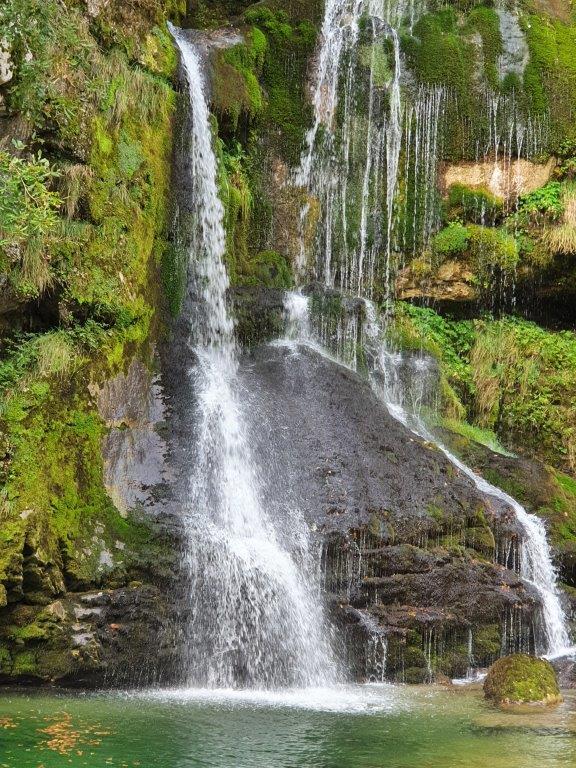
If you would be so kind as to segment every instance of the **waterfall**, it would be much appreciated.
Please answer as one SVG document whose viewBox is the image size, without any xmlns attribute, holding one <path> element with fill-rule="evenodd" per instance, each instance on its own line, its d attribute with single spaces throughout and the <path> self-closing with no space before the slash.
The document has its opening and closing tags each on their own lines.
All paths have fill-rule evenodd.
<svg viewBox="0 0 576 768">
<path fill-rule="evenodd" d="M 425 358 L 411 368 L 411 381 L 407 389 L 400 372 L 403 361 L 402 354 L 390 349 L 383 338 L 382 320 L 371 302 L 364 301 L 365 316 L 358 338 L 358 344 L 363 346 L 369 359 L 368 372 L 370 383 L 393 417 L 425 441 L 436 445 L 453 465 L 470 479 L 483 494 L 497 498 L 512 509 L 523 531 L 518 567 L 520 576 L 535 588 L 540 598 L 545 639 L 536 648 L 537 653 L 553 658 L 573 652 L 557 584 L 557 577 L 547 539 L 544 523 L 538 517 L 527 512 L 525 508 L 511 496 L 482 478 L 461 461 L 430 432 L 419 412 L 419 405 L 431 389 Z M 333 338 L 318 332 L 310 317 L 310 300 L 300 294 L 288 294 L 286 304 L 291 339 L 311 346 L 317 351 L 355 369 L 349 358 L 343 357 L 333 343 Z"/>
<path fill-rule="evenodd" d="M 413 252 L 427 242 L 436 223 L 434 205 L 439 123 L 444 97 L 442 88 L 421 88 L 407 108 L 402 105 L 402 65 L 398 33 L 402 24 L 413 23 L 424 8 L 416 2 L 387 3 L 380 0 L 327 0 L 313 96 L 314 118 L 294 181 L 319 203 L 320 216 L 316 241 L 312 244 L 313 264 L 308 264 L 306 245 L 303 236 L 310 201 L 303 206 L 300 257 L 296 274 L 302 279 L 308 266 L 328 289 L 336 288 L 364 302 L 365 311 L 344 314 L 311 320 L 305 316 L 303 298 L 290 299 L 287 307 L 293 340 L 299 321 L 305 329 L 301 337 L 304 342 L 328 346 L 328 351 L 353 369 L 361 347 L 368 348 L 370 380 L 394 417 L 426 440 L 435 442 L 451 463 L 470 478 L 482 493 L 498 498 L 513 509 L 523 532 L 519 574 L 536 588 L 541 600 L 545 640 L 537 651 L 558 655 L 570 644 L 544 525 L 540 519 L 528 513 L 516 500 L 478 476 L 432 436 L 415 409 L 408 411 L 405 406 L 416 387 L 406 394 L 399 369 L 403 357 L 386 348 L 380 321 L 371 302 L 376 273 L 382 283 L 386 311 L 392 298 L 393 253 L 395 246 L 395 203 L 403 138 L 405 143 L 405 179 L 412 177 L 416 189 L 423 182 L 424 193 L 415 192 L 413 201 L 405 202 L 403 243 L 406 247 L 408 228 Z M 512 154 L 530 156 L 545 142 L 542 125 L 522 115 L 513 95 L 499 96 L 486 92 L 489 132 L 485 143 L 476 145 L 479 154 L 493 157 L 496 170 L 501 158 L 507 170 L 511 167 Z M 412 377 L 421 385 L 416 400 L 422 401 L 428 386 L 423 369 Z M 389 63 L 385 42 L 392 51 Z"/>
<path fill-rule="evenodd" d="M 455 456 L 431 433 L 418 413 L 405 407 L 405 397 L 397 372 L 397 356 L 390 352 L 382 338 L 382 330 L 374 306 L 367 302 L 366 342 L 372 352 L 371 380 L 374 387 L 381 395 L 392 415 L 424 440 L 436 444 L 453 465 L 470 478 L 483 494 L 497 498 L 512 508 L 524 534 L 521 543 L 519 572 L 523 579 L 534 586 L 540 598 L 542 608 L 545 643 L 536 649 L 538 653 L 554 656 L 560 655 L 570 647 L 570 640 L 557 586 L 557 575 L 554 567 L 543 521 L 536 516 L 528 513 L 523 506 L 512 497 L 477 474 Z"/>
<path fill-rule="evenodd" d="M 375 275 L 381 275 L 388 291 L 391 274 L 391 258 L 394 245 L 394 213 L 403 141 L 403 107 L 401 97 L 402 72 L 399 33 L 400 25 L 411 27 L 424 8 L 417 0 L 406 0 L 391 4 L 380 0 L 327 0 L 312 99 L 315 119 L 306 137 L 306 146 L 295 174 L 295 184 L 306 191 L 308 198 L 302 207 L 300 227 L 300 254 L 296 270 L 299 277 L 310 271 L 325 283 L 359 295 L 372 296 Z M 320 220 L 311 250 L 307 241 L 307 223 L 312 199 L 319 205 Z M 384 264 L 379 264 L 382 251 Z"/>
<path fill-rule="evenodd" d="M 182 69 L 189 100 L 189 149 L 186 161 L 193 225 L 189 254 L 189 287 L 191 310 L 188 348 L 181 352 L 189 355 L 196 428 L 193 456 L 183 514 L 186 538 L 185 564 L 190 576 L 188 646 L 185 674 L 188 684 L 212 687 L 248 687 L 309 686 L 329 682 L 335 678 L 332 654 L 323 630 L 323 609 L 311 575 L 312 555 L 305 525 L 297 510 L 293 512 L 291 540 L 300 543 L 296 552 L 282 538 L 264 504 L 242 411 L 237 373 L 238 356 L 234 338 L 234 324 L 226 303 L 228 279 L 223 259 L 225 249 L 224 210 L 218 194 L 217 172 L 206 92 L 198 51 L 181 30 L 170 28 L 180 51 Z"/>
</svg>

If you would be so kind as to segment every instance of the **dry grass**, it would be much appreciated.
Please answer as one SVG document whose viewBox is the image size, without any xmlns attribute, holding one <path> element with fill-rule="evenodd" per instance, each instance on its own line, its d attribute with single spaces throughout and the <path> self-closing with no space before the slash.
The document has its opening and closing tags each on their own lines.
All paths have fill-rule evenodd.
<svg viewBox="0 0 576 768">
<path fill-rule="evenodd" d="M 24 282 L 30 284 L 36 290 L 38 294 L 42 294 L 53 283 L 53 276 L 50 267 L 50 261 L 45 249 L 45 244 L 41 238 L 34 237 L 30 239 L 23 248 L 21 260 L 21 275 Z"/>
<path fill-rule="evenodd" d="M 559 224 L 546 228 L 542 235 L 542 241 L 547 249 L 554 254 L 561 254 L 568 255 L 576 253 L 576 187 L 569 186 L 564 190 L 563 197 L 564 211 L 561 222 Z"/>
<path fill-rule="evenodd" d="M 38 338 L 37 345 L 37 366 L 38 374 L 43 377 L 55 376 L 59 378 L 64 378 L 73 371 L 77 359 L 77 349 L 63 331 L 56 331 L 44 334 Z"/>
<path fill-rule="evenodd" d="M 71 164 L 63 167 L 62 174 L 60 179 L 61 193 L 64 200 L 64 205 L 67 219 L 73 219 L 77 212 L 78 204 L 93 176 L 93 171 L 89 166 L 81 164 Z"/>
</svg>

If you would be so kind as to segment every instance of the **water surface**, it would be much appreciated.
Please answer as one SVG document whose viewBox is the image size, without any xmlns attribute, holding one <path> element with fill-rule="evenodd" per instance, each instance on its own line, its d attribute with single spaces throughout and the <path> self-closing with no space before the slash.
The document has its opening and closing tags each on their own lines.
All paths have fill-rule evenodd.
<svg viewBox="0 0 576 768">
<path fill-rule="evenodd" d="M 479 690 L 376 685 L 285 692 L 177 691 L 132 694 L 4 693 L 0 698 L 0 768 L 62 768 L 72 766 L 134 768 L 452 768 L 557 768 L 576 765 L 576 696 L 568 694 L 565 703 L 554 710 L 502 713 L 485 704 Z"/>
</svg>

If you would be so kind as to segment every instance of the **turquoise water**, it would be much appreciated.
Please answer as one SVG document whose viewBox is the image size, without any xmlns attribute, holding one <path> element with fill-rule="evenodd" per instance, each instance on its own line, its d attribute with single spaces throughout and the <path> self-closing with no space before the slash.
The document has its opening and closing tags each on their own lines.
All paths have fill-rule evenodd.
<svg viewBox="0 0 576 768">
<path fill-rule="evenodd" d="M 5 693 L 0 696 L 0 767 L 5 768 L 62 768 L 69 766 L 136 768 L 413 768 L 554 768 L 576 765 L 576 698 L 570 695 L 562 705 L 550 711 L 500 712 L 485 704 L 480 691 L 460 688 L 447 689 L 382 686 L 360 686 L 337 689 L 273 694 L 259 693 L 168 692 L 151 694 L 103 694 Z"/>
</svg>

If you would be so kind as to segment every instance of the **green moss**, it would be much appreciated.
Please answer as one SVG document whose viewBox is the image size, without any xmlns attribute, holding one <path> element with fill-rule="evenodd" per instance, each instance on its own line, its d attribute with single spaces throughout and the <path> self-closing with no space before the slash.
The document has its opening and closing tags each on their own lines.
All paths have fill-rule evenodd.
<svg viewBox="0 0 576 768">
<path fill-rule="evenodd" d="M 518 245 L 514 237 L 504 230 L 476 225 L 470 225 L 468 229 L 470 238 L 469 250 L 476 269 L 482 279 L 496 267 L 502 270 L 511 271 L 516 267 L 519 257 Z"/>
<path fill-rule="evenodd" d="M 214 73 L 213 103 L 217 111 L 231 118 L 233 126 L 237 125 L 241 114 L 244 113 L 252 118 L 261 113 L 264 107 L 264 97 L 258 79 L 262 69 L 267 47 L 267 40 L 260 28 L 254 27 L 246 33 L 244 42 L 217 51 L 215 56 Z"/>
<path fill-rule="evenodd" d="M 484 683 L 484 691 L 485 697 L 501 704 L 518 703 L 555 703 L 561 700 L 556 674 L 550 662 L 523 654 L 516 654 L 497 660 L 490 669 Z"/>
<path fill-rule="evenodd" d="M 576 26 L 566 24 L 543 15 L 530 14 L 523 17 L 523 26 L 530 52 L 530 58 L 524 74 L 524 88 L 532 112 L 543 114 L 549 110 L 553 143 L 558 144 L 567 139 L 576 138 L 573 116 L 574 107 L 576 103 L 576 62 L 573 53 L 576 42 Z"/>
<path fill-rule="evenodd" d="M 484 74 L 489 85 L 494 88 L 499 88 L 498 61 L 503 51 L 503 47 L 498 15 L 494 9 L 480 5 L 473 8 L 468 15 L 465 30 L 479 33 L 482 40 L 482 49 L 484 65 Z"/>
<path fill-rule="evenodd" d="M 42 250 L 58 288 L 59 329 L 14 337 L 3 342 L 0 363 L 0 428 L 6 455 L 1 467 L 0 528 L 0 578 L 3 594 L 18 595 L 22 574 L 22 555 L 25 543 L 40 535 L 45 572 L 64 570 L 70 587 L 99 584 L 105 576 L 99 562 L 99 551 L 119 540 L 127 545 L 116 571 L 120 583 L 143 564 L 151 550 L 157 554 L 148 526 L 121 517 L 104 490 L 101 445 L 107 429 L 98 415 L 92 389 L 124 369 L 135 354 L 147 360 L 147 345 L 158 327 L 157 309 L 163 302 L 158 278 L 162 261 L 165 273 L 175 272 L 177 256 L 166 247 L 165 225 L 170 173 L 172 120 L 176 94 L 167 79 L 174 72 L 175 54 L 161 15 L 167 5 L 157 4 L 143 18 L 135 7 L 113 6 L 106 15 L 107 31 L 97 24 L 89 27 L 81 8 L 50 1 L 26 3 L 10 0 L 8 9 L 20 21 L 35 15 L 35 24 L 20 25 L 14 49 L 32 51 L 31 61 L 17 57 L 17 77 L 8 105 L 15 109 L 25 102 L 32 127 L 49 137 L 65 203 L 55 224 L 42 234 Z M 20 642 L 40 640 L 43 625 L 33 625 L 19 633 Z M 61 154 L 79 158 L 74 164 L 61 162 Z M 34 584 L 29 597 L 43 600 Z"/>
<path fill-rule="evenodd" d="M 456 255 L 464 253 L 468 247 L 470 236 L 469 229 L 457 221 L 451 223 L 435 235 L 432 241 L 432 248 L 434 253 L 442 258 Z"/>
<path fill-rule="evenodd" d="M 403 47 L 412 69 L 420 81 L 424 83 L 444 85 L 460 99 L 467 103 L 471 97 L 470 84 L 473 80 L 474 60 L 473 47 L 462 36 L 457 25 L 458 18 L 454 9 L 449 6 L 436 12 L 424 15 L 415 25 L 413 37 L 403 37 Z"/>
<path fill-rule="evenodd" d="M 35 675 L 37 672 L 37 662 L 35 653 L 27 650 L 27 651 L 18 652 L 14 656 L 11 674 L 15 676 L 20 676 Z"/>
<path fill-rule="evenodd" d="M 490 663 L 500 655 L 502 642 L 501 637 L 501 630 L 499 624 L 493 624 L 480 627 L 474 629 L 473 634 L 473 650 L 475 659 L 477 663 L 484 666 Z"/>
<path fill-rule="evenodd" d="M 445 206 L 447 219 L 460 220 L 477 223 L 488 221 L 492 223 L 502 214 L 503 201 L 492 194 L 489 190 L 480 188 L 471 188 L 461 184 L 454 184 L 449 187 Z"/>
<path fill-rule="evenodd" d="M 261 285 L 267 287 L 285 289 L 291 287 L 293 281 L 290 265 L 284 256 L 274 251 L 264 251 L 257 254 L 247 262 L 239 279 L 239 284 L 248 285 Z"/>
</svg>

